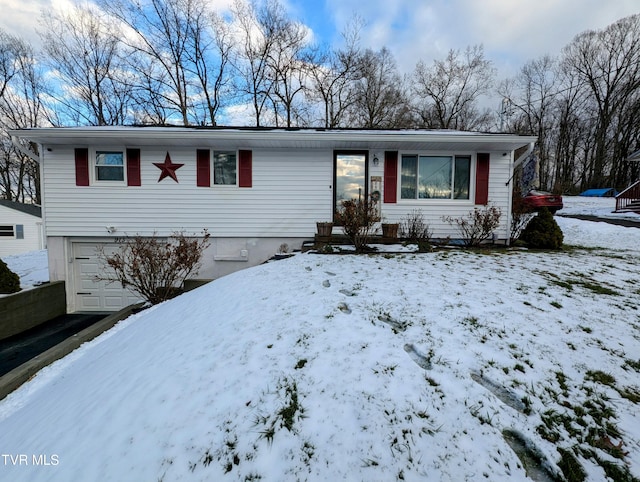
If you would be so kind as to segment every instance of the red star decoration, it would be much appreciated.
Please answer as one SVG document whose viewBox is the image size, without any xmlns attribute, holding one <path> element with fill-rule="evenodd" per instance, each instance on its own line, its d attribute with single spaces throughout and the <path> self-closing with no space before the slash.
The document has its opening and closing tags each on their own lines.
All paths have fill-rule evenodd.
<svg viewBox="0 0 640 482">
<path fill-rule="evenodd" d="M 176 164 L 172 162 L 169 153 L 167 152 L 164 163 L 152 163 L 161 170 L 161 173 L 158 182 L 160 182 L 167 177 L 171 177 L 174 181 L 179 182 L 176 175 L 175 171 L 185 164 Z"/>
</svg>

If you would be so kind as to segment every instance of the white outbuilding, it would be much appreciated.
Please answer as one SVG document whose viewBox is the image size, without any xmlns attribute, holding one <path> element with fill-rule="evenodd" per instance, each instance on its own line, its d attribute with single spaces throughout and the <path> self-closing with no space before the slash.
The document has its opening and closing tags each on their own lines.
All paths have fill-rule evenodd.
<svg viewBox="0 0 640 482">
<path fill-rule="evenodd" d="M 4 200 L 0 200 L 0 258 L 6 256 L 20 254 L 31 251 L 40 250 L 45 247 L 44 235 L 42 222 L 41 207 L 33 204 L 26 204 L 13 201 Z"/>
</svg>

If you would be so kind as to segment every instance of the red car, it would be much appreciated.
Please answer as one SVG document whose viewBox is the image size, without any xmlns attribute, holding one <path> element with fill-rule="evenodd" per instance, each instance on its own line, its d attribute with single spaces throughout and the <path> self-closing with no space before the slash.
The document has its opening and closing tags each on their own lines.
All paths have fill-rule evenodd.
<svg viewBox="0 0 640 482">
<path fill-rule="evenodd" d="M 530 207 L 532 210 L 537 211 L 544 207 L 548 208 L 553 215 L 557 211 L 563 208 L 563 200 L 561 195 L 557 195 L 550 193 L 541 191 L 531 190 L 523 199 L 526 205 Z"/>
</svg>

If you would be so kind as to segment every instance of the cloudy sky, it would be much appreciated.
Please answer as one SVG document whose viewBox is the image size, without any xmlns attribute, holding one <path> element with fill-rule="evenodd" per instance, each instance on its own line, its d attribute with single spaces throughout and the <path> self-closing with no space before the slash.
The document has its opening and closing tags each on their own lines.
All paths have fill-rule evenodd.
<svg viewBox="0 0 640 482">
<path fill-rule="evenodd" d="M 412 71 L 418 58 L 430 63 L 434 58 L 443 58 L 450 49 L 463 49 L 468 45 L 483 44 L 487 58 L 493 61 L 502 76 L 511 75 L 527 61 L 546 54 L 556 55 L 576 34 L 589 29 L 600 29 L 621 18 L 640 12 L 640 1 L 634 0 L 363 0 L 281 0 L 292 16 L 307 24 L 321 42 L 335 43 L 340 41 L 340 33 L 354 15 L 360 16 L 366 24 L 362 34 L 362 45 L 376 49 L 386 46 L 390 48 L 403 72 Z M 41 10 L 63 6 L 72 0 L 1 0 L 0 28 L 12 34 L 21 36 L 35 44 L 38 38 L 35 32 Z M 213 4 L 225 9 L 233 0 L 208 0 Z"/>
</svg>

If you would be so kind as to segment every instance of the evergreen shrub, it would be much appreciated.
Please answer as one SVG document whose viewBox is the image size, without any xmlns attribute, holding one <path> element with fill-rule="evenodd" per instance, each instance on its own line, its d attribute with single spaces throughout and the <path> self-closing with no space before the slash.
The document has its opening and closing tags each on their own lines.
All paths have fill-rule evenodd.
<svg viewBox="0 0 640 482">
<path fill-rule="evenodd" d="M 561 249 L 563 242 L 563 233 L 550 211 L 546 208 L 542 208 L 538 214 L 530 221 L 522 232 L 519 239 L 527 244 L 529 247 L 539 249 Z"/>
<path fill-rule="evenodd" d="M 20 291 L 20 279 L 18 275 L 10 270 L 6 263 L 0 259 L 0 293 L 4 294 L 8 294 L 13 293 Z"/>
</svg>

